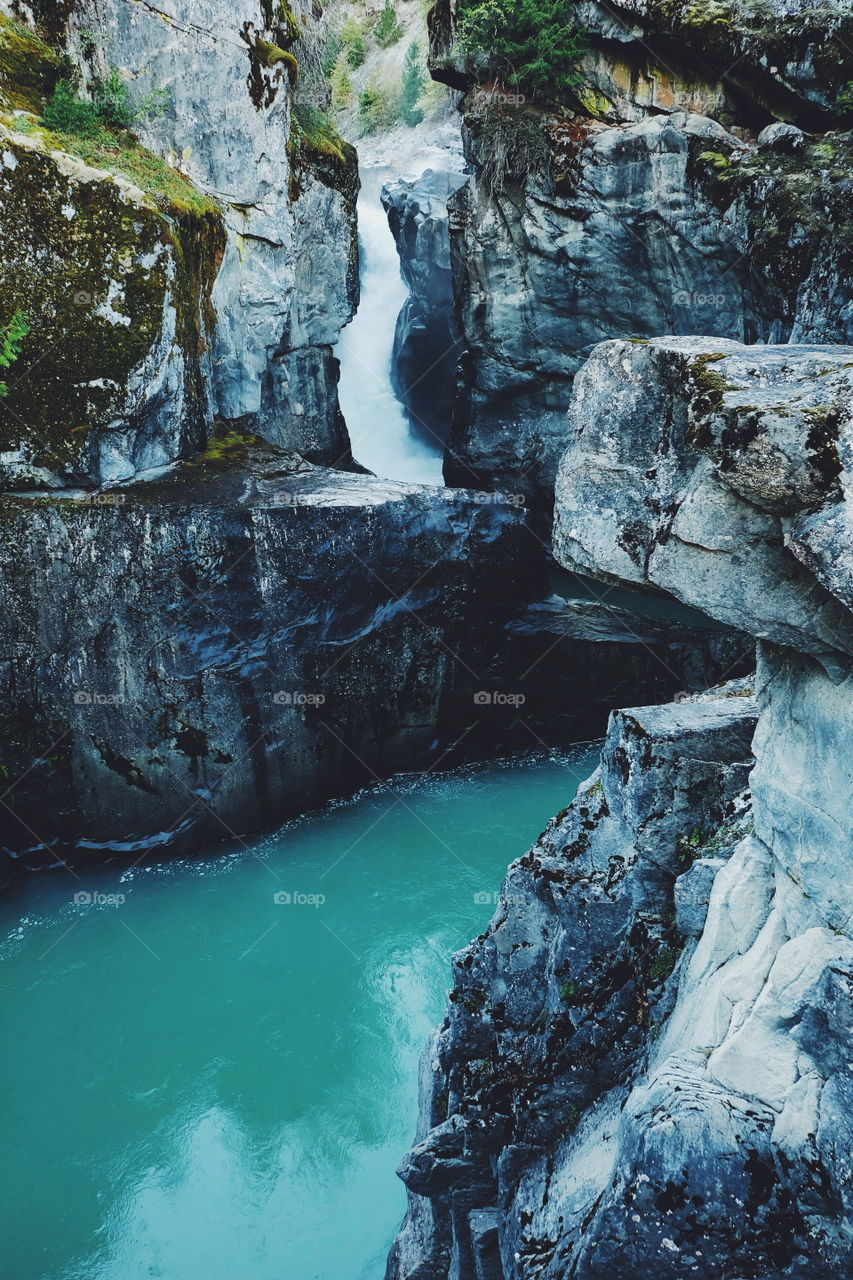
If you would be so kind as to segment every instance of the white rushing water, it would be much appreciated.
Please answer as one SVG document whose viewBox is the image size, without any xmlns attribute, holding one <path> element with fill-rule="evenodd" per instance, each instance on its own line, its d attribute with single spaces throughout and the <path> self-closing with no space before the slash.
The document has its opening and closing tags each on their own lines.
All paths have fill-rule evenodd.
<svg viewBox="0 0 853 1280">
<path fill-rule="evenodd" d="M 358 204 L 359 231 L 361 255 L 361 302 L 355 319 L 344 331 L 335 351 L 341 363 L 340 400 L 352 443 L 353 455 L 359 462 L 383 478 L 442 485 L 442 446 L 437 439 L 434 445 L 413 432 L 406 411 L 394 393 L 390 378 L 396 320 L 407 297 L 407 289 L 401 277 L 398 254 L 380 198 L 381 186 L 399 175 L 389 168 L 370 167 L 362 170 L 362 189 Z"/>
</svg>

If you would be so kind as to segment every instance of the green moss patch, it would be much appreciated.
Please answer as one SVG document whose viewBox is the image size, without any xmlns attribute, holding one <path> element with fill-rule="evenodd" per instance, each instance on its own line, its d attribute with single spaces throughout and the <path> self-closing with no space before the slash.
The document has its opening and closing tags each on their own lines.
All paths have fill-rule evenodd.
<svg viewBox="0 0 853 1280">
<path fill-rule="evenodd" d="M 175 307 L 176 343 L 186 352 L 189 375 L 198 377 L 198 355 L 203 348 L 208 295 L 225 241 L 219 214 L 186 211 L 179 217 L 165 215 L 153 205 L 132 197 L 105 174 L 65 173 L 53 157 L 4 135 L 0 140 L 0 318 L 24 311 L 31 330 L 8 379 L 8 394 L 0 402 L 0 450 L 24 449 L 35 465 L 59 469 L 79 466 L 92 430 L 110 423 L 126 406 L 128 377 L 162 336 L 167 297 Z"/>
<path fill-rule="evenodd" d="M 52 92 L 59 77 L 61 61 L 60 55 L 24 24 L 0 14 L 0 107 L 40 114 L 46 97 Z"/>
</svg>

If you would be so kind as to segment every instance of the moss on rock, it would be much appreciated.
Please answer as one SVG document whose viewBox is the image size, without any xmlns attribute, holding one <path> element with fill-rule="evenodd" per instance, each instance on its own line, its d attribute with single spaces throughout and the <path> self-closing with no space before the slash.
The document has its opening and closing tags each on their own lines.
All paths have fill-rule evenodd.
<svg viewBox="0 0 853 1280">
<path fill-rule="evenodd" d="M 218 215 L 182 210 L 167 216 L 140 191 L 64 156 L 46 153 L 37 143 L 0 127 L 0 316 L 25 311 L 31 328 L 28 340 L 0 407 L 0 450 L 21 451 L 32 464 L 55 470 L 85 470 L 86 449 L 93 432 L 121 420 L 127 411 L 129 378 L 164 337 L 164 318 L 169 307 L 174 310 L 174 342 L 182 349 L 189 377 L 198 379 L 208 290 L 215 275 L 223 235 Z"/>
<path fill-rule="evenodd" d="M 61 63 L 60 55 L 23 23 L 0 13 L 0 107 L 40 114 L 46 97 L 51 93 L 59 76 Z"/>
</svg>

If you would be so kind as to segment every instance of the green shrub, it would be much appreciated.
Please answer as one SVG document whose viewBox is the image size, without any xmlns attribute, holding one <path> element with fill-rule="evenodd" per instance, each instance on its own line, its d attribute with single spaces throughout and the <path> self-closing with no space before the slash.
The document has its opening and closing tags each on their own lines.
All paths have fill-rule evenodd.
<svg viewBox="0 0 853 1280">
<path fill-rule="evenodd" d="M 343 39 L 338 33 L 332 33 L 326 41 L 321 53 L 321 67 L 322 73 L 327 79 L 331 77 L 343 49 Z"/>
<path fill-rule="evenodd" d="M 138 121 L 160 115 L 168 106 L 168 90 L 156 90 L 136 103 L 132 102 L 128 87 L 116 68 L 112 68 L 107 79 L 96 79 L 91 86 L 91 101 L 80 98 L 73 80 L 60 79 L 45 109 L 43 118 L 45 126 L 54 132 L 85 137 L 94 137 L 103 129 L 131 130 Z"/>
<path fill-rule="evenodd" d="M 421 63 L 418 42 L 412 42 L 407 49 L 402 75 L 400 109 L 401 118 L 408 125 L 415 126 L 423 120 L 424 114 L 418 105 L 424 85 L 425 79 Z"/>
<path fill-rule="evenodd" d="M 43 117 L 46 127 L 55 132 L 71 134 L 79 136 L 92 136 L 98 132 L 101 126 L 94 104 L 80 99 L 70 81 L 63 79 L 57 83 L 52 96 L 46 106 Z"/>
<path fill-rule="evenodd" d="M 18 311 L 12 317 L 5 330 L 0 337 L 0 368 L 6 369 L 11 367 L 18 357 L 22 343 L 30 331 L 28 319 L 23 312 Z M 8 394 L 8 388 L 6 382 L 0 381 L 0 398 Z"/>
<path fill-rule="evenodd" d="M 364 63 L 366 54 L 363 29 L 360 23 L 354 18 L 348 18 L 344 24 L 341 35 L 346 60 L 350 68 L 354 70 L 359 68 Z"/>
<path fill-rule="evenodd" d="M 573 7 L 569 0 L 465 0 L 459 21 L 458 38 L 463 52 L 474 57 L 485 55 L 493 72 L 508 86 L 524 90 L 539 99 L 562 99 L 583 81 L 577 68 L 586 50 L 585 37 L 573 21 Z"/>
<path fill-rule="evenodd" d="M 291 131 L 291 144 L 299 148 L 300 159 L 304 159 L 304 151 L 311 151 L 333 158 L 343 163 L 345 159 L 344 144 L 332 120 L 324 109 L 308 103 L 294 103 Z"/>
<path fill-rule="evenodd" d="M 374 36 L 380 47 L 388 47 L 400 39 L 405 32 L 398 19 L 392 0 L 385 0 L 384 6 L 374 30 Z"/>
<path fill-rule="evenodd" d="M 358 112 L 362 133 L 369 134 L 388 127 L 394 123 L 396 115 L 389 92 L 372 76 L 367 82 L 359 95 L 358 104 Z"/>
<path fill-rule="evenodd" d="M 353 87 L 345 54 L 339 58 L 331 74 L 330 80 L 332 108 L 336 111 L 342 110 L 349 106 L 353 97 Z"/>
</svg>

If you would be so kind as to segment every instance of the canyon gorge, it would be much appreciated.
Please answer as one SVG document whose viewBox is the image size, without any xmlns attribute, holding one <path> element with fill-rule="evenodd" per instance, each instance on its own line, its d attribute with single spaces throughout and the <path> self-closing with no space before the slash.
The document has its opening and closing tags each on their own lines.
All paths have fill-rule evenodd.
<svg viewBox="0 0 853 1280">
<path fill-rule="evenodd" d="M 0 842 L 7 1022 L 26 1111 L 47 1116 L 31 1150 L 62 1170 L 36 1217 L 37 1171 L 24 1128 L 12 1127 L 9 1274 L 20 1280 L 197 1280 L 641 1280 L 826 1280 L 853 1275 L 853 934 L 853 7 L 796 0 L 576 0 L 559 11 L 582 35 L 560 95 L 530 90 L 517 66 L 471 44 L 471 0 L 344 5 L 260 0 L 0 0 L 0 759 Z M 92 1112 L 81 1155 L 51 1088 L 88 1116 L 87 1051 L 111 1122 Z M 415 106 L 378 119 L 386 76 L 411 77 L 427 56 Z M 127 1004 L 134 1017 L 100 1023 L 94 1052 L 69 1011 Z M 523 23 L 527 8 L 492 0 L 496 24 Z M 114 938 L 141 944 L 129 963 Z"/>
</svg>

